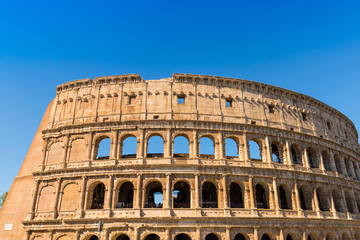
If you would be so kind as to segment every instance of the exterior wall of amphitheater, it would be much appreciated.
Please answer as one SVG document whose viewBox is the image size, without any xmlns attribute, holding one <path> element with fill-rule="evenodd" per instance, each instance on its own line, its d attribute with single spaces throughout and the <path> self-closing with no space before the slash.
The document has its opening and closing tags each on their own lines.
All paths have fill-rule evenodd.
<svg viewBox="0 0 360 240">
<path fill-rule="evenodd" d="M 133 240 L 152 240 L 155 233 L 161 240 L 180 240 L 179 234 L 187 234 L 190 239 L 218 240 L 264 239 L 265 234 L 271 239 L 285 240 L 294 239 L 360 239 L 360 171 L 358 135 L 353 123 L 340 112 L 313 98 L 281 88 L 245 80 L 208 76 L 184 74 L 174 74 L 172 78 L 144 81 L 136 74 L 72 81 L 57 87 L 57 94 L 42 125 L 39 140 L 34 143 L 42 152 L 25 160 L 19 176 L 27 176 L 32 185 L 27 188 L 29 204 L 19 213 L 14 213 L 14 225 L 19 227 L 20 239 L 33 240 L 47 239 L 56 240 L 92 240 L 99 235 L 98 224 L 101 220 L 101 239 L 124 240 L 123 233 Z M 175 207 L 173 192 L 180 181 L 188 185 L 189 206 Z M 11 218 L 4 220 L 11 208 L 11 201 L 23 194 L 25 189 L 13 185 L 0 217 L 0 224 L 6 224 Z M 159 207 L 149 207 L 149 193 L 156 182 L 163 194 L 163 204 Z M 127 207 L 119 207 L 121 188 L 126 183 L 131 183 L 132 189 L 131 204 Z M 148 154 L 149 138 L 159 135 L 163 140 L 163 154 Z M 176 154 L 173 149 L 175 138 L 182 136 L 188 140 L 189 150 L 188 154 Z M 136 137 L 136 155 L 123 155 L 124 141 L 129 137 Z M 213 142 L 214 154 L 200 154 L 200 142 L 205 136 Z M 98 146 L 103 139 L 110 139 L 109 157 L 97 158 Z M 238 156 L 227 156 L 225 141 L 230 138 L 236 143 Z M 94 193 L 103 184 L 101 207 L 94 209 Z M 260 150 L 260 159 L 251 158 L 250 142 L 256 143 Z M 0 230 L 1 239 L 18 239 L 11 230 Z M 205 199 L 209 184 L 215 187 L 215 199 Z M 235 205 L 233 183 L 237 184 L 239 202 Z"/>
</svg>

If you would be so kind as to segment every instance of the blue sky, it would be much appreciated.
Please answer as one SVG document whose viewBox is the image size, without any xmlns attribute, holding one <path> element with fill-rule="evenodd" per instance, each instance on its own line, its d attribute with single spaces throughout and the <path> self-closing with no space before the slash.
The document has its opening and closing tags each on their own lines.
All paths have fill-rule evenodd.
<svg viewBox="0 0 360 240">
<path fill-rule="evenodd" d="M 360 51 L 360 2 L 354 1 L 168 1 L 17 1 L 0 2 L 0 109 L 1 113 L 0 124 L 1 131 L 0 146 L 2 167 L 0 171 L 0 194 L 8 190 L 22 163 L 47 105 L 55 96 L 56 86 L 70 80 L 107 75 L 138 73 L 145 79 L 154 79 L 171 76 L 173 72 L 215 75 L 253 80 L 282 87 L 312 96 L 343 112 L 353 121 L 358 129 L 360 125 L 359 101 L 360 73 L 359 61 Z"/>
</svg>

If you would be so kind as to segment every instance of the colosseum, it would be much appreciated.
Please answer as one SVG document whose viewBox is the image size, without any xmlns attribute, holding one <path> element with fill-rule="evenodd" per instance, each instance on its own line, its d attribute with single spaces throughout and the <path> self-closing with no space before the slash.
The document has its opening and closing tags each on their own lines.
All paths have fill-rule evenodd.
<svg viewBox="0 0 360 240">
<path fill-rule="evenodd" d="M 275 86 L 240 79 L 190 74 L 174 74 L 169 78 L 145 81 L 137 74 L 122 75 L 78 80 L 65 83 L 56 88 L 56 97 L 49 105 L 18 175 L 14 181 L 0 215 L 0 240 L 224 240 L 360 240 L 360 155 L 357 130 L 352 122 L 337 110 L 311 97 Z"/>
</svg>

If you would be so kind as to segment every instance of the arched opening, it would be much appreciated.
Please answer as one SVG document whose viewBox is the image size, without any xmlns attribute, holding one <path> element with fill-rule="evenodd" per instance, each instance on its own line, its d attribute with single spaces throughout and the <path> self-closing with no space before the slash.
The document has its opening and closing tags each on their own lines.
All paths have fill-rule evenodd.
<svg viewBox="0 0 360 240">
<path fill-rule="evenodd" d="M 136 137 L 130 136 L 131 137 L 126 137 L 122 142 L 122 154 L 121 158 L 136 158 L 137 148 L 137 141 Z"/>
<path fill-rule="evenodd" d="M 335 154 L 334 157 L 335 162 L 336 170 L 339 174 L 343 174 L 342 166 L 340 157 L 339 156 Z"/>
<path fill-rule="evenodd" d="M 213 159 L 214 157 L 215 150 L 214 145 L 214 141 L 208 137 L 202 137 L 200 140 L 200 157 L 203 158 Z"/>
<path fill-rule="evenodd" d="M 130 240 L 130 239 L 126 234 L 122 234 L 120 235 L 115 239 L 118 240 Z"/>
<path fill-rule="evenodd" d="M 347 233 L 343 233 L 342 236 L 342 240 L 351 240 L 351 238 Z"/>
<path fill-rule="evenodd" d="M 162 208 L 163 206 L 163 191 L 161 183 L 157 181 L 153 181 L 147 185 L 145 195 L 145 208 Z"/>
<path fill-rule="evenodd" d="M 331 171 L 332 169 L 331 170 L 330 156 L 327 151 L 323 151 L 322 154 L 323 161 L 324 165 L 324 167 L 327 171 Z"/>
<path fill-rule="evenodd" d="M 242 190 L 238 183 L 232 182 L 230 185 L 230 196 L 231 208 L 244 208 L 244 204 Z"/>
<path fill-rule="evenodd" d="M 105 190 L 105 186 L 103 183 L 99 183 L 95 186 L 93 194 L 92 199 L 91 209 L 102 209 L 104 208 Z"/>
<path fill-rule="evenodd" d="M 154 234 L 150 234 L 146 236 L 144 240 L 160 240 L 160 237 L 158 235 Z"/>
<path fill-rule="evenodd" d="M 188 158 L 189 156 L 189 141 L 186 137 L 182 136 L 178 136 L 174 139 L 173 150 L 173 157 L 180 158 Z"/>
<path fill-rule="evenodd" d="M 283 209 L 290 209 L 292 208 L 291 199 L 291 192 L 288 187 L 284 186 L 286 185 L 283 185 L 279 186 L 279 193 L 278 191 L 279 196 L 280 208 Z"/>
<path fill-rule="evenodd" d="M 355 240 L 360 240 L 360 233 L 355 233 Z"/>
<path fill-rule="evenodd" d="M 94 235 L 90 237 L 89 240 L 99 240 L 99 238 L 95 235 Z"/>
<path fill-rule="evenodd" d="M 293 240 L 293 236 L 292 238 L 291 234 L 289 234 L 286 236 L 286 240 Z"/>
<path fill-rule="evenodd" d="M 110 150 L 111 142 L 110 138 L 106 137 L 104 138 L 99 139 L 97 143 L 96 144 L 95 151 L 96 149 L 96 160 L 110 159 L 109 158 L 110 154 Z"/>
<path fill-rule="evenodd" d="M 318 240 L 319 239 L 317 234 L 313 233 L 310 233 L 307 238 L 307 240 Z"/>
<path fill-rule="evenodd" d="M 205 240 L 219 240 L 219 239 L 215 234 L 212 233 L 208 234 L 205 238 Z"/>
<path fill-rule="evenodd" d="M 342 200 L 341 196 L 337 190 L 335 188 L 332 193 L 335 209 L 336 211 L 340 212 L 344 212 L 344 210 L 342 206 Z"/>
<path fill-rule="evenodd" d="M 346 191 L 345 194 L 345 199 L 348 211 L 348 212 L 353 213 L 355 213 L 355 210 L 353 204 L 352 198 L 349 192 Z"/>
<path fill-rule="evenodd" d="M 164 155 L 164 142 L 162 137 L 157 135 L 156 135 L 149 138 L 147 146 L 147 157 L 150 158 L 162 158 Z"/>
<path fill-rule="evenodd" d="M 250 155 L 250 159 L 253 160 L 261 161 L 262 159 L 262 153 L 261 149 L 260 144 L 259 144 L 255 141 L 254 140 L 250 140 L 249 143 L 249 149 Z"/>
<path fill-rule="evenodd" d="M 330 207 L 328 199 L 328 193 L 324 188 L 320 187 L 316 190 L 316 191 L 318 202 L 318 204 L 320 211 L 329 211 L 330 209 Z"/>
<path fill-rule="evenodd" d="M 267 193 L 264 188 L 263 185 L 259 184 L 257 184 L 255 188 L 256 204 L 257 208 L 265 209 L 269 209 L 268 198 Z"/>
<path fill-rule="evenodd" d="M 262 235 L 261 240 L 271 240 L 271 237 L 267 234 L 266 233 Z"/>
<path fill-rule="evenodd" d="M 349 159 L 345 158 L 345 163 L 347 174 L 349 177 L 352 177 L 351 163 L 350 163 Z"/>
<path fill-rule="evenodd" d="M 309 164 L 310 168 L 317 168 L 319 167 L 318 164 L 317 156 L 316 152 L 313 148 L 309 147 L 307 150 Z"/>
<path fill-rule="evenodd" d="M 173 207 L 176 208 L 190 208 L 190 188 L 189 184 L 183 181 L 178 181 L 180 182 L 175 183 L 174 187 L 173 196 Z"/>
<path fill-rule="evenodd" d="M 357 208 L 360 212 L 360 195 L 357 193 L 355 193 L 355 200 L 357 207 Z"/>
<path fill-rule="evenodd" d="M 119 190 L 118 199 L 118 201 L 116 205 L 116 208 L 133 208 L 133 203 L 134 187 L 132 183 L 130 182 L 126 182 L 122 184 Z"/>
<path fill-rule="evenodd" d="M 312 199 L 311 192 L 304 186 L 302 186 L 299 190 L 300 205 L 302 210 L 312 210 Z"/>
<path fill-rule="evenodd" d="M 204 182 L 202 186 L 202 207 L 205 208 L 218 208 L 217 190 L 214 184 L 210 182 Z"/>
<path fill-rule="evenodd" d="M 271 145 L 271 149 L 272 161 L 278 163 L 283 163 L 283 162 L 280 149 L 280 144 L 273 142 Z"/>
<path fill-rule="evenodd" d="M 294 164 L 302 165 L 302 161 L 301 154 L 298 147 L 294 144 L 291 147 L 291 155 L 293 163 Z"/>
<path fill-rule="evenodd" d="M 243 234 L 239 233 L 237 234 L 236 235 L 234 239 L 235 240 L 247 240 L 247 239 Z"/>
<path fill-rule="evenodd" d="M 176 235 L 175 240 L 191 240 L 191 238 L 186 234 L 183 233 Z"/>
<path fill-rule="evenodd" d="M 238 145 L 234 139 L 228 138 L 225 141 L 225 146 L 226 158 L 230 159 L 233 158 L 237 158 L 239 157 L 238 150 Z"/>
<path fill-rule="evenodd" d="M 326 235 L 326 240 L 336 240 L 336 237 L 333 235 L 335 234 L 329 233 Z"/>
</svg>

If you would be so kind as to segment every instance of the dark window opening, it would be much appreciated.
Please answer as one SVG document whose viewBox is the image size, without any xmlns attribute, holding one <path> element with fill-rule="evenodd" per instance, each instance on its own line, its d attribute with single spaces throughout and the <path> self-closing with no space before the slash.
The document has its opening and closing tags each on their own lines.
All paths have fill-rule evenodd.
<svg viewBox="0 0 360 240">
<path fill-rule="evenodd" d="M 330 209 L 328 202 L 327 194 L 324 189 L 320 189 L 320 188 L 316 190 L 316 194 L 318 202 L 318 204 L 320 211 L 329 211 Z"/>
<path fill-rule="evenodd" d="M 130 239 L 127 235 L 123 234 L 122 234 L 115 239 L 117 240 L 130 240 Z"/>
<path fill-rule="evenodd" d="M 290 209 L 289 205 L 288 204 L 288 199 L 287 194 L 285 190 L 281 185 L 279 188 L 280 207 L 282 209 Z"/>
<path fill-rule="evenodd" d="M 88 240 L 98 240 L 100 239 L 96 236 L 94 235 Z"/>
<path fill-rule="evenodd" d="M 136 95 L 129 95 L 128 99 L 128 103 L 129 105 L 133 103 L 134 103 L 135 98 L 136 100 Z"/>
<path fill-rule="evenodd" d="M 234 182 L 230 184 L 230 196 L 231 208 L 244 208 L 243 196 L 241 187 L 236 183 L 234 183 Z"/>
<path fill-rule="evenodd" d="M 244 235 L 239 233 L 239 234 L 236 235 L 234 239 L 235 240 L 246 240 L 245 236 Z"/>
<path fill-rule="evenodd" d="M 264 188 L 261 184 L 257 184 L 255 188 L 256 204 L 257 208 L 265 209 L 269 209 L 268 200 L 267 201 L 267 196 L 266 192 Z"/>
<path fill-rule="evenodd" d="M 190 208 L 190 187 L 186 182 L 182 181 L 179 182 L 178 182 L 174 185 L 173 198 L 173 204 L 174 208 Z"/>
<path fill-rule="evenodd" d="M 331 130 L 331 124 L 328 120 L 327 122 L 327 126 L 328 130 Z"/>
<path fill-rule="evenodd" d="M 212 233 L 208 234 L 205 238 L 205 240 L 219 240 L 217 236 L 215 234 Z"/>
<path fill-rule="evenodd" d="M 299 194 L 301 209 L 304 210 L 312 210 L 311 201 L 310 195 L 308 191 L 304 192 L 304 191 L 301 187 L 299 193 Z"/>
<path fill-rule="evenodd" d="M 232 107 L 233 105 L 233 100 L 228 98 L 227 100 L 226 98 L 226 107 Z"/>
<path fill-rule="evenodd" d="M 256 121 L 251 121 L 251 124 L 254 125 L 256 124 Z"/>
<path fill-rule="evenodd" d="M 331 171 L 330 157 L 328 153 L 325 151 L 322 152 L 324 167 L 327 171 Z"/>
<path fill-rule="evenodd" d="M 311 148 L 308 148 L 307 151 L 309 164 L 310 166 L 310 168 L 318 168 L 318 164 L 317 162 L 316 155 L 315 151 Z"/>
<path fill-rule="evenodd" d="M 275 106 L 271 104 L 268 105 L 269 113 L 274 114 L 275 112 Z"/>
<path fill-rule="evenodd" d="M 149 236 L 148 234 L 144 240 L 160 240 L 160 237 L 158 235 L 154 234 L 149 234 Z"/>
<path fill-rule="evenodd" d="M 307 121 L 307 114 L 303 112 L 302 115 L 302 119 L 303 121 Z"/>
<path fill-rule="evenodd" d="M 132 183 L 128 182 L 122 184 L 119 190 L 118 198 L 118 202 L 116 206 L 116 208 L 133 208 L 133 201 L 134 187 Z"/>
<path fill-rule="evenodd" d="M 293 239 L 289 233 L 286 238 L 286 240 L 293 240 Z"/>
<path fill-rule="evenodd" d="M 154 120 L 158 120 L 160 118 L 158 117 L 160 116 L 157 115 L 153 116 L 153 118 Z"/>
<path fill-rule="evenodd" d="M 202 207 L 205 208 L 218 208 L 217 190 L 214 184 L 210 182 L 204 182 L 202 188 Z"/>
<path fill-rule="evenodd" d="M 145 198 L 145 208 L 162 208 L 163 206 L 163 193 L 162 186 L 160 182 L 154 181 L 156 182 L 153 182 L 149 183 L 146 189 Z"/>
<path fill-rule="evenodd" d="M 270 236 L 268 234 L 264 234 L 261 238 L 261 240 L 271 240 Z"/>
<path fill-rule="evenodd" d="M 301 159 L 301 158 L 298 153 L 298 152 L 295 147 L 291 146 L 291 152 L 292 160 L 294 164 L 302 164 Z"/>
<path fill-rule="evenodd" d="M 97 184 L 96 187 L 95 186 L 93 194 L 92 199 L 91 209 L 103 209 L 104 207 L 105 189 L 105 185 L 102 183 Z"/>
<path fill-rule="evenodd" d="M 178 104 L 185 104 L 185 96 L 183 95 L 179 95 L 181 96 L 178 96 L 177 100 Z"/>
<path fill-rule="evenodd" d="M 178 234 L 175 238 L 175 240 L 191 240 L 191 239 L 187 234 L 181 233 L 183 234 Z"/>
</svg>

